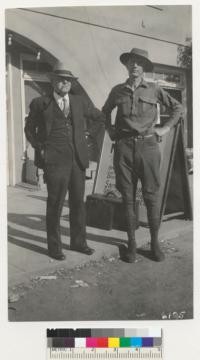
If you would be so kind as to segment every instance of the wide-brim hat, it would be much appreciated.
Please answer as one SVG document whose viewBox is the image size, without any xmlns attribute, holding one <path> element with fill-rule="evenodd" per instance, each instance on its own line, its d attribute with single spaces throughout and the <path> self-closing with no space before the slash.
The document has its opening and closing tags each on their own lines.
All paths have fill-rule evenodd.
<svg viewBox="0 0 200 360">
<path fill-rule="evenodd" d="M 135 58 L 136 60 L 138 59 L 141 63 L 142 61 L 142 65 L 145 72 L 151 72 L 153 69 L 153 63 L 149 60 L 148 56 L 148 52 L 146 50 L 135 48 L 134 48 L 129 52 L 124 53 L 120 56 L 120 60 L 124 66 L 125 66 L 130 58 Z"/>
<path fill-rule="evenodd" d="M 78 78 L 73 75 L 71 71 L 69 71 L 64 63 L 58 60 L 54 66 L 52 71 L 48 73 L 50 77 L 56 77 L 71 78 L 73 80 L 77 80 Z"/>
</svg>

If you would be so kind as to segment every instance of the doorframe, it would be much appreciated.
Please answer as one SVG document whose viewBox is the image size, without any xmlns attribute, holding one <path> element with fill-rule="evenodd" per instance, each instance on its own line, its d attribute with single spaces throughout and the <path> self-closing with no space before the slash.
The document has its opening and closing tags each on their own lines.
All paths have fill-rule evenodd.
<svg viewBox="0 0 200 360">
<path fill-rule="evenodd" d="M 26 114 L 25 103 L 25 81 L 33 81 L 50 82 L 47 76 L 46 75 L 36 71 L 24 72 L 23 66 L 23 62 L 24 60 L 28 60 L 33 62 L 37 62 L 38 61 L 34 55 L 21 53 L 20 56 L 20 69 L 21 89 L 21 103 L 22 117 L 23 137 L 23 158 L 21 159 L 25 160 L 26 158 L 27 143 L 24 131 L 25 123 L 25 117 L 29 114 Z"/>
<path fill-rule="evenodd" d="M 16 168 L 15 159 L 15 150 L 14 152 L 15 146 L 14 126 L 13 105 L 13 95 L 12 86 L 13 82 L 12 71 L 12 60 L 10 52 L 6 52 L 6 68 L 7 66 L 6 73 L 6 108 L 7 130 L 7 181 L 7 185 L 15 185 L 16 179 L 15 172 Z M 9 102 L 8 104 L 8 100 L 9 98 Z"/>
</svg>

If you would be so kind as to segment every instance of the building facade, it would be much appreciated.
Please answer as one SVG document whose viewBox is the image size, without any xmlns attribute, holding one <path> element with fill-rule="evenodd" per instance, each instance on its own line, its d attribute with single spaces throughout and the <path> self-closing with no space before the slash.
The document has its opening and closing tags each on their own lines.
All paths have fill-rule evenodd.
<svg viewBox="0 0 200 360">
<path fill-rule="evenodd" d="M 133 6 L 131 7 L 97 7 L 66 8 L 11 9 L 6 11 L 6 85 L 7 107 L 7 183 L 11 186 L 23 182 L 37 184 L 36 170 L 33 164 L 34 158 L 33 150 L 26 140 L 24 134 L 25 119 L 29 111 L 29 104 L 33 98 L 49 92 L 50 84 L 47 74 L 52 68 L 57 59 L 69 64 L 69 68 L 79 79 L 77 86 L 77 92 L 82 91 L 97 107 L 101 108 L 112 86 L 125 80 L 127 76 L 126 69 L 119 63 L 119 57 L 122 52 L 130 51 L 134 46 L 148 50 L 150 59 L 154 62 L 154 72 L 150 74 L 145 74 L 146 81 L 157 82 L 178 100 L 182 102 L 184 109 L 184 135 L 186 147 L 192 147 L 192 89 L 191 72 L 177 65 L 178 48 L 188 34 L 191 26 L 190 6 L 180 6 L 176 10 L 179 14 L 178 21 L 170 25 L 166 23 L 172 10 L 170 6 L 163 6 L 162 16 L 158 14 L 149 15 L 152 10 L 146 6 Z M 90 143 L 90 156 L 92 161 L 97 161 L 97 154 Z M 181 19 L 184 15 L 189 23 L 185 28 L 181 27 Z M 163 120 L 168 116 L 164 109 L 159 109 Z M 168 40 L 160 41 L 154 38 L 164 38 Z M 165 26 L 159 31 L 162 21 Z"/>
</svg>

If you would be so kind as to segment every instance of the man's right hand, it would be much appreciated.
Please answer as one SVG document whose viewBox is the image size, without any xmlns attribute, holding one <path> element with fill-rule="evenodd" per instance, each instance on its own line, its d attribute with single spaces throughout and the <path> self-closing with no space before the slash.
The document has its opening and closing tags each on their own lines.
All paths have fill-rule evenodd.
<svg viewBox="0 0 200 360">
<path fill-rule="evenodd" d="M 42 159 L 44 159 L 44 153 L 45 153 L 43 148 L 42 150 L 41 148 L 40 154 Z"/>
<path fill-rule="evenodd" d="M 113 141 L 116 140 L 116 129 L 113 127 L 111 127 L 108 131 L 110 139 Z"/>
</svg>

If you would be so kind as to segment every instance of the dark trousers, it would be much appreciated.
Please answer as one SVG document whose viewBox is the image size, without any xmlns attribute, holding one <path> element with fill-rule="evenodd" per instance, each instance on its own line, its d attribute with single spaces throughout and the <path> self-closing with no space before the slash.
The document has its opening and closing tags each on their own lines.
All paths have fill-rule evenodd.
<svg viewBox="0 0 200 360">
<path fill-rule="evenodd" d="M 45 175 L 48 193 L 46 217 L 47 237 L 48 247 L 49 253 L 54 254 L 54 255 L 60 253 L 62 249 L 60 226 L 60 219 L 66 195 L 68 189 L 69 193 L 69 211 L 70 233 L 70 246 L 80 246 L 84 245 L 86 240 L 85 211 L 84 197 L 85 185 L 85 171 L 80 168 L 74 156 L 74 158 L 66 165 L 62 165 L 50 164 L 45 166 Z"/>
<path fill-rule="evenodd" d="M 139 139 L 131 137 L 118 140 L 115 145 L 114 160 L 114 165 L 116 176 L 116 185 L 119 191 L 121 192 L 125 208 L 129 234 L 131 238 L 131 231 L 133 231 L 135 226 L 135 206 L 136 192 L 138 179 L 141 179 L 143 197 L 147 210 L 149 225 L 159 227 L 159 221 L 160 217 L 159 208 L 159 203 L 160 171 L 160 159 L 161 159 L 159 147 L 155 135 Z"/>
</svg>

